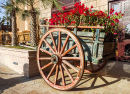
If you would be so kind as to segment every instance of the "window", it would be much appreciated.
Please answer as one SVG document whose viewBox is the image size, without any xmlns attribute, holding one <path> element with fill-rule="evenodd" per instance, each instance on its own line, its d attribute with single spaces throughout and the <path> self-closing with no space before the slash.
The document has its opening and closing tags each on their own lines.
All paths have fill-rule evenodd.
<svg viewBox="0 0 130 94">
<path fill-rule="evenodd" d="M 125 28 L 125 39 L 130 39 L 130 24 L 127 24 Z"/>
<path fill-rule="evenodd" d="M 121 11 L 119 9 L 119 3 L 115 3 L 114 5 L 113 3 L 113 9 L 115 10 L 114 13 Z"/>
</svg>

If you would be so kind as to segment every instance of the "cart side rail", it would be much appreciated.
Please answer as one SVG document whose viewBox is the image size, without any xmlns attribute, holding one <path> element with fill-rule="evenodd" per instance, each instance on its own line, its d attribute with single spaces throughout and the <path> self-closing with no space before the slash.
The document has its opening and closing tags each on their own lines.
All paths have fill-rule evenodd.
<svg viewBox="0 0 130 94">
<path fill-rule="evenodd" d="M 64 27 L 71 28 L 87 28 L 90 29 L 88 28 L 99 29 L 104 29 L 104 26 L 98 26 L 100 25 L 94 26 L 65 26 L 53 25 L 39 25 L 42 27 L 49 27 L 62 28 L 66 28 Z"/>
</svg>

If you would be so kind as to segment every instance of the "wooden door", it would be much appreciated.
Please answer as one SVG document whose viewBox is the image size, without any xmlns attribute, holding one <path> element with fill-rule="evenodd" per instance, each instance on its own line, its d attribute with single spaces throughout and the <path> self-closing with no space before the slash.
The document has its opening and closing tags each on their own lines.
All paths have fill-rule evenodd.
<svg viewBox="0 0 130 94">
<path fill-rule="evenodd" d="M 120 12 L 124 13 L 124 15 L 122 19 L 120 19 L 119 26 L 120 24 L 119 28 L 122 30 L 120 32 L 119 30 L 118 41 L 118 51 L 117 60 L 119 59 L 123 61 L 128 60 L 130 60 L 130 0 L 121 0 L 115 1 L 116 0 L 112 1 L 109 3 L 109 8 L 112 8 L 116 11 L 114 12 L 118 11 L 116 12 L 122 11 Z"/>
</svg>

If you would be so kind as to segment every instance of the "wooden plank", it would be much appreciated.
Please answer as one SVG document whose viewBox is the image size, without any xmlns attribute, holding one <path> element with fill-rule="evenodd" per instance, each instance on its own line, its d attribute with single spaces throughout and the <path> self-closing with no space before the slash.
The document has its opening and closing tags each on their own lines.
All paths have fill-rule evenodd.
<svg viewBox="0 0 130 94">
<path fill-rule="evenodd" d="M 104 29 L 104 26 L 65 26 L 53 25 L 39 25 L 42 27 L 50 27 L 63 28 L 89 28 L 100 29 Z"/>
<path fill-rule="evenodd" d="M 77 31 L 77 36 L 82 36 L 80 37 L 84 36 L 89 37 L 93 37 L 93 32 L 87 32 Z"/>
<path fill-rule="evenodd" d="M 78 35 L 78 38 L 83 40 L 84 41 L 88 40 L 93 41 L 93 38 L 91 37 L 86 37 L 88 36 L 84 37 L 86 36 L 82 37 L 79 37 Z M 102 42 L 104 41 L 104 38 L 99 38 L 99 41 Z"/>
<path fill-rule="evenodd" d="M 97 57 L 97 55 L 98 43 L 94 43 L 93 52 L 93 56 L 96 57 Z M 98 42 L 99 38 L 99 29 L 96 29 L 96 33 L 95 34 L 96 38 L 95 41 Z"/>
<path fill-rule="evenodd" d="M 102 38 L 105 38 L 105 32 L 100 32 L 100 36 L 98 37 Z"/>
<path fill-rule="evenodd" d="M 108 42 L 104 43 L 103 56 L 110 54 L 115 52 L 115 42 Z"/>
<path fill-rule="evenodd" d="M 87 32 L 77 31 L 77 36 L 82 37 L 88 37 L 92 38 L 94 33 L 92 32 Z M 105 32 L 100 32 L 99 37 L 100 38 L 104 39 L 105 35 Z"/>
<path fill-rule="evenodd" d="M 46 30 L 44 26 L 43 29 L 43 33 L 42 31 L 43 35 L 45 34 L 45 30 Z"/>
<path fill-rule="evenodd" d="M 98 53 L 98 57 L 102 57 L 103 55 L 103 50 L 104 46 L 103 43 L 101 44 L 99 44 L 98 51 L 97 55 Z"/>
</svg>

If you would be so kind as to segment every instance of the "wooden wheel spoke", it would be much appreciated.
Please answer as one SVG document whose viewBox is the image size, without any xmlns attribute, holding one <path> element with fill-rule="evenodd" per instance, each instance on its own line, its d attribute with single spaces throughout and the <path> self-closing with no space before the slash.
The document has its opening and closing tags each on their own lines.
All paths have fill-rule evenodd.
<svg viewBox="0 0 130 94">
<path fill-rule="evenodd" d="M 85 61 L 85 69 L 87 69 L 87 61 Z"/>
<path fill-rule="evenodd" d="M 65 82 L 64 73 L 62 68 L 60 64 L 60 69 L 62 78 L 63 86 L 65 86 Z"/>
<path fill-rule="evenodd" d="M 44 39 L 43 40 L 48 46 L 53 53 L 55 53 L 54 50 L 48 42 Z"/>
<path fill-rule="evenodd" d="M 62 54 L 62 56 L 64 56 L 76 47 L 78 46 L 76 44 L 72 46 L 72 47 Z"/>
<path fill-rule="evenodd" d="M 55 43 L 52 33 L 50 33 L 50 34 L 53 44 L 55 51 L 57 52 L 56 44 Z"/>
<path fill-rule="evenodd" d="M 75 59 L 74 61 L 75 65 L 79 67 L 80 66 L 76 63 Z"/>
<path fill-rule="evenodd" d="M 90 64 L 92 71 L 94 71 L 93 65 L 91 61 Z"/>
<path fill-rule="evenodd" d="M 62 54 L 63 53 L 67 43 L 70 36 L 68 35 L 62 48 L 60 53 Z"/>
<path fill-rule="evenodd" d="M 78 73 L 79 73 L 79 70 L 77 69 L 71 64 L 67 61 L 65 60 L 63 60 L 63 63 L 67 65 Z"/>
<path fill-rule="evenodd" d="M 51 57 L 40 57 L 39 60 L 51 60 Z"/>
<path fill-rule="evenodd" d="M 59 31 L 58 44 L 58 52 L 60 52 L 61 48 L 61 31 Z"/>
<path fill-rule="evenodd" d="M 52 62 L 51 62 L 47 64 L 43 67 L 40 69 L 44 69 L 53 64 Z"/>
<path fill-rule="evenodd" d="M 57 64 L 56 68 L 55 79 L 54 83 L 56 86 L 58 77 L 59 70 L 59 66 Z"/>
<path fill-rule="evenodd" d="M 40 48 L 41 51 L 46 53 L 50 55 L 52 55 L 52 53 L 44 49 Z"/>
<path fill-rule="evenodd" d="M 80 60 L 80 57 L 62 57 L 63 60 Z"/>
<path fill-rule="evenodd" d="M 50 72 L 47 77 L 47 79 L 49 79 L 56 66 L 56 64 L 54 64 Z"/>
<path fill-rule="evenodd" d="M 81 67 L 77 64 L 75 60 L 74 61 L 75 65 L 79 68 Z"/>
<path fill-rule="evenodd" d="M 66 64 L 65 66 L 63 62 L 62 64 L 63 68 L 64 68 L 71 80 L 73 83 L 74 80 L 72 76 L 66 66 Z"/>
</svg>

